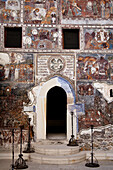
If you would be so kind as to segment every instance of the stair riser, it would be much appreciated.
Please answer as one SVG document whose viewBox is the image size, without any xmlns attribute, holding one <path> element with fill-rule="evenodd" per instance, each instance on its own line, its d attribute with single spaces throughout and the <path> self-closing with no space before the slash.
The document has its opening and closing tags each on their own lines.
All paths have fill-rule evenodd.
<svg viewBox="0 0 113 170">
<path fill-rule="evenodd" d="M 78 153 L 79 153 L 79 149 L 75 150 L 54 150 L 56 149 L 50 150 L 45 150 L 38 148 L 40 149 L 35 149 L 35 153 L 41 154 L 44 155 L 49 155 L 54 156 L 58 155 L 60 156 L 63 155 L 61 156 L 68 155 L 72 155 Z"/>
<path fill-rule="evenodd" d="M 82 156 L 78 158 L 74 158 L 64 159 L 66 158 L 62 159 L 54 159 L 50 158 L 52 159 L 40 158 L 35 158 L 37 157 L 33 158 L 33 156 L 30 160 L 34 162 L 36 162 L 40 164 L 58 164 L 56 165 L 60 164 L 58 165 L 63 164 L 61 165 L 66 164 L 71 164 L 78 163 L 84 161 L 85 161 L 86 157 L 85 155 L 83 156 Z"/>
</svg>

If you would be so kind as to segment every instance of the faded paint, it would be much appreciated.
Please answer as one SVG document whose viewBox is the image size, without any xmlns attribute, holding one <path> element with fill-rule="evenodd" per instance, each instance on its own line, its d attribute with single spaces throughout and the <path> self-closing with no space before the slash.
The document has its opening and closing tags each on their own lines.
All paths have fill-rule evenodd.
<svg viewBox="0 0 113 170">
<path fill-rule="evenodd" d="M 93 87 L 97 89 L 103 96 L 107 101 L 109 103 L 113 102 L 113 97 L 110 97 L 110 89 L 113 89 L 113 85 L 112 85 L 105 83 L 101 83 L 97 82 L 99 83 L 95 82 L 93 83 Z"/>
</svg>

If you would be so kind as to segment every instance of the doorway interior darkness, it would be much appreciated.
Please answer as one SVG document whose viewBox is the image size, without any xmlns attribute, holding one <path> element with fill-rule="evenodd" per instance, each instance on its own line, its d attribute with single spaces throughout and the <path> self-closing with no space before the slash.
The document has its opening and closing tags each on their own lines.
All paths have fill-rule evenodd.
<svg viewBox="0 0 113 170">
<path fill-rule="evenodd" d="M 46 129 L 46 134 L 48 135 L 50 133 L 65 133 L 66 135 L 66 119 L 67 115 L 66 117 L 67 109 L 67 96 L 65 90 L 63 88 L 56 86 L 52 88 L 48 91 L 47 96 L 47 115 L 46 120 L 47 118 Z"/>
</svg>

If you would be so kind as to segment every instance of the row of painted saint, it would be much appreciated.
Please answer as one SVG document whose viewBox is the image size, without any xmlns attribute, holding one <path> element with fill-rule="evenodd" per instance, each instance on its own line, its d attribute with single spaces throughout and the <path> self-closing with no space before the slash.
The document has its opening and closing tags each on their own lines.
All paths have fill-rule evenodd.
<svg viewBox="0 0 113 170">
<path fill-rule="evenodd" d="M 58 2 L 54 0 L 46 0 L 44 1 L 40 0 L 36 0 L 28 1 L 30 0 L 25 0 L 24 2 L 23 13 L 24 11 L 23 19 L 25 23 L 31 23 L 50 24 L 57 24 L 58 19 L 57 14 L 58 16 L 58 9 L 60 9 L 62 4 L 62 13 L 63 17 L 77 17 L 100 18 L 104 19 L 113 18 L 113 0 L 99 0 L 101 1 L 95 0 L 80 0 L 82 1 L 76 0 L 63 0 L 59 2 L 62 2 L 58 4 Z M 0 3 L 0 22 L 4 22 L 9 23 L 13 22 L 14 23 L 20 23 L 21 21 L 21 1 L 19 0 L 1 0 Z"/>
<path fill-rule="evenodd" d="M 84 17 L 95 17 L 96 14 L 96 17 L 108 19 L 108 18 L 113 17 L 112 14 L 113 16 L 113 0 L 99 0 L 101 1 L 93 0 L 84 0 L 86 1 L 82 0 L 81 1 L 75 0 L 62 0 L 62 12 L 63 16 L 71 17 L 75 17 L 79 16 Z"/>
<path fill-rule="evenodd" d="M 33 80 L 33 66 L 31 63 L 30 65 L 28 64 L 12 65 L 6 65 L 4 66 L 0 64 L 0 81 L 10 81 L 25 82 L 32 82 Z"/>
</svg>

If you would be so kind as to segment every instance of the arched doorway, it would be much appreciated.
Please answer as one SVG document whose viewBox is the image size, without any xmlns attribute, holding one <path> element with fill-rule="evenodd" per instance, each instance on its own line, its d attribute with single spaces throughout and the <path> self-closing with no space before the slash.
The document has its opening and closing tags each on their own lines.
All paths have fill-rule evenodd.
<svg viewBox="0 0 113 170">
<path fill-rule="evenodd" d="M 66 116 L 67 112 L 67 96 L 65 90 L 63 88 L 56 86 L 52 88 L 48 91 L 47 96 L 47 101 L 46 114 L 47 112 L 46 117 L 46 133 L 47 135 L 53 133 L 51 134 L 62 133 L 66 135 L 66 122 L 67 114 Z"/>
<path fill-rule="evenodd" d="M 45 139 L 47 138 L 47 95 L 49 91 L 50 90 L 56 86 L 61 88 L 66 94 L 67 99 L 66 112 L 66 134 L 65 138 L 69 140 L 71 136 L 72 132 L 71 118 L 70 109 L 69 109 L 71 104 L 72 106 L 75 102 L 75 95 L 74 90 L 69 82 L 63 78 L 59 77 L 54 77 L 52 78 L 46 82 L 40 85 L 41 86 L 37 86 L 33 89 L 33 93 L 35 97 L 36 95 L 36 117 L 35 122 L 36 120 L 36 126 L 34 127 L 35 131 L 36 140 Z M 76 117 L 74 117 L 73 120 L 73 132 L 76 139 L 76 134 L 77 130 L 76 125 L 77 127 L 76 121 Z M 56 109 L 52 109 L 53 112 Z M 61 133 L 60 137 L 62 135 Z M 58 103 L 57 106 L 58 108 Z M 59 110 L 61 109 L 60 107 Z"/>
</svg>

